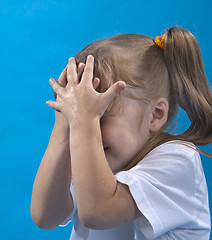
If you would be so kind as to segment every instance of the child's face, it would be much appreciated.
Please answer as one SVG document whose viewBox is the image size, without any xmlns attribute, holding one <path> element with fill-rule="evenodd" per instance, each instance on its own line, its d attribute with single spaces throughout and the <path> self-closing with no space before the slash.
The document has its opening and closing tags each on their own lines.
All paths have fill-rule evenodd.
<svg viewBox="0 0 212 240">
<path fill-rule="evenodd" d="M 124 101 L 124 105 L 122 111 L 118 113 L 108 117 L 103 117 L 101 120 L 101 130 L 104 149 L 106 157 L 110 167 L 113 172 L 117 172 L 121 170 L 129 164 L 132 159 L 138 152 L 143 146 L 150 137 L 149 124 L 150 115 L 146 109 L 143 120 L 140 124 L 142 107 L 138 108 L 138 103 L 142 103 L 137 100 L 130 99 L 125 97 Z"/>
</svg>

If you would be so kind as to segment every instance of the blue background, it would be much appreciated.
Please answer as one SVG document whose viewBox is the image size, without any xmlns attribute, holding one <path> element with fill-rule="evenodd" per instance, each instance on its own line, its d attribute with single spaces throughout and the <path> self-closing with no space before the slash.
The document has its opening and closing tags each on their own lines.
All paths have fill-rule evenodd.
<svg viewBox="0 0 212 240">
<path fill-rule="evenodd" d="M 45 105 L 46 100 L 52 99 L 53 93 L 48 81 L 51 76 L 57 78 L 66 64 L 69 57 L 74 55 L 91 41 L 111 36 L 115 34 L 128 32 L 135 33 L 141 33 L 152 37 L 163 34 L 165 29 L 175 25 L 189 29 L 197 38 L 201 48 L 206 72 L 211 86 L 212 86 L 212 17 L 211 13 L 212 5 L 211 0 L 204 1 L 186 0 L 143 1 L 139 0 L 96 1 L 82 0 L 78 1 L 58 0 L 0 0 L 0 77 L 1 81 L 0 122 L 0 217 L 0 238 L 5 240 L 24 239 L 36 240 L 49 239 L 69 239 L 72 224 L 64 228 L 60 228 L 50 231 L 41 230 L 34 224 L 30 216 L 30 201 L 32 188 L 35 175 L 47 145 L 54 121 L 54 112 Z M 212 201 L 212 159 L 202 156 L 204 169 L 208 183 L 210 202 Z M 183 112 L 178 117 L 178 130 L 180 131 L 189 124 Z M 212 152 L 212 145 L 208 145 L 205 150 Z"/>
</svg>

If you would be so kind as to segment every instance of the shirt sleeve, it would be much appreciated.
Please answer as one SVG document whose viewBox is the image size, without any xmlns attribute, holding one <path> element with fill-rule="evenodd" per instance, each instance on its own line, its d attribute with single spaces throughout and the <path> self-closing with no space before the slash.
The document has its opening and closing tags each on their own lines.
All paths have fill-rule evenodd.
<svg viewBox="0 0 212 240">
<path fill-rule="evenodd" d="M 74 206 L 72 211 L 68 217 L 68 218 L 63 221 L 60 225 L 62 227 L 66 227 L 64 226 L 68 225 L 68 223 L 74 220 L 76 219 L 74 218 L 76 218 L 78 214 L 77 212 L 77 208 L 75 194 L 73 184 L 71 181 L 70 192 L 71 196 L 72 194 L 73 202 Z"/>
<path fill-rule="evenodd" d="M 192 228 L 195 216 L 196 199 L 195 196 L 196 193 L 195 184 L 196 162 L 200 160 L 198 152 L 186 146 L 174 143 L 166 143 L 152 150 L 146 157 L 130 170 L 119 172 L 116 176 L 117 180 L 122 183 L 128 185 L 131 193 L 139 209 L 143 216 L 134 221 L 137 226 L 146 238 L 149 239 L 155 238 L 165 233 L 174 229 L 187 226 Z"/>
</svg>

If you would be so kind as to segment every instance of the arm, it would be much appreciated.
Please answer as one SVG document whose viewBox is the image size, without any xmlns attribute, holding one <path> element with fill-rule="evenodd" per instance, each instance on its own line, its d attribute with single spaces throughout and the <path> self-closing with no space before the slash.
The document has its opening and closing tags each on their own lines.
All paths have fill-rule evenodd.
<svg viewBox="0 0 212 240">
<path fill-rule="evenodd" d="M 50 139 L 48 146 L 44 155 L 35 179 L 32 193 L 31 206 L 31 215 L 35 223 L 40 227 L 46 229 L 51 229 L 57 226 L 66 218 L 73 208 L 73 203 L 72 198 L 70 195 L 71 169 L 70 155 L 69 144 L 69 128 L 68 123 L 64 116 L 60 112 L 55 112 L 55 123 Z M 61 85 L 65 87 L 67 82 L 66 76 L 68 71 L 65 68 L 58 81 Z"/>
<path fill-rule="evenodd" d="M 71 133 L 70 137 L 71 159 L 72 171 L 79 217 L 84 225 L 91 228 L 103 229 L 113 227 L 127 222 L 136 218 L 141 215 L 132 197 L 127 186 L 117 182 L 107 162 L 102 145 L 101 133 L 99 120 L 104 113 L 110 103 L 118 93 L 124 89 L 125 84 L 121 82 L 117 82 L 104 93 L 98 93 L 92 88 L 93 70 L 93 58 L 89 57 L 80 83 L 69 77 L 69 69 L 74 69 L 75 61 L 72 57 L 69 63 L 67 72 L 68 84 L 68 89 L 61 88 L 54 80 L 50 82 L 53 88 L 62 99 L 60 103 L 50 101 L 46 104 L 53 108 L 61 111 L 66 117 L 69 123 Z"/>
<path fill-rule="evenodd" d="M 88 228 L 103 229 L 111 228 L 133 220 L 140 216 L 141 216 L 127 186 L 118 182 L 117 181 L 108 164 L 103 149 L 101 138 L 101 133 L 98 119 L 91 121 L 86 120 L 86 121 L 79 122 L 79 121 L 72 125 L 74 131 L 70 130 L 74 133 L 70 136 L 71 148 L 75 150 L 71 152 L 72 170 L 76 197 L 78 209 L 78 214 L 82 223 Z M 79 149 L 79 143 L 84 148 Z M 81 174 L 78 174 L 79 170 Z"/>
<path fill-rule="evenodd" d="M 32 193 L 31 206 L 31 215 L 35 223 L 40 227 L 46 229 L 52 229 L 58 226 L 61 222 L 67 218 L 73 209 L 73 200 L 70 194 L 71 172 L 70 149 L 69 143 L 69 139 L 70 131 L 68 122 L 62 113 L 55 111 L 55 123 L 50 139 L 48 146 L 44 155 L 35 179 Z M 67 68 L 65 68 L 61 74 L 58 80 L 60 86 L 66 87 L 67 81 Z M 77 78 L 79 79 L 81 76 L 85 66 L 82 62 L 78 67 L 77 72 Z M 94 82 L 94 88 L 98 87 L 98 82 Z M 57 101 L 58 102 L 62 101 L 58 96 Z"/>
<path fill-rule="evenodd" d="M 48 229 L 52 229 L 58 226 L 68 215 L 71 211 L 73 207 L 73 203 L 72 198 L 70 194 L 71 170 L 70 156 L 69 145 L 69 140 L 68 128 L 62 125 L 66 120 L 62 118 L 61 113 L 56 113 L 55 125 L 51 135 L 49 143 L 41 163 L 35 179 L 32 193 L 31 206 L 31 215 L 36 225 L 37 225 L 41 228 Z"/>
</svg>

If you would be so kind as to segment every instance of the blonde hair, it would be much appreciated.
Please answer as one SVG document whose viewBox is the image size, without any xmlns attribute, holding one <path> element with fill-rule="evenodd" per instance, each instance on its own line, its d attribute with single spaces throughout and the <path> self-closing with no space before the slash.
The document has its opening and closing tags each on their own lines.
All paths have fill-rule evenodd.
<svg viewBox="0 0 212 240">
<path fill-rule="evenodd" d="M 94 77 L 99 77 L 101 82 L 98 91 L 103 92 L 109 88 L 115 82 L 121 80 L 125 81 L 128 86 L 128 90 L 124 91 L 130 97 L 138 99 L 148 103 L 161 97 L 165 97 L 169 102 L 168 120 L 164 127 L 158 132 L 152 135 L 150 139 L 136 156 L 132 160 L 126 170 L 134 166 L 147 154 L 153 149 L 161 144 L 171 140 L 181 140 L 185 142 L 191 142 L 197 145 L 206 145 L 212 142 L 212 95 L 208 84 L 203 65 L 199 46 L 197 41 L 193 35 L 187 30 L 177 27 L 173 27 L 168 30 L 166 35 L 163 49 L 157 46 L 152 38 L 138 34 L 122 34 L 118 35 L 91 43 L 76 55 L 76 63 L 85 62 L 87 55 L 92 54 L 95 60 L 94 73 Z M 183 133 L 175 135 L 165 132 L 165 130 L 177 113 L 179 105 L 187 114 L 191 122 L 190 127 Z M 208 156 L 212 155 L 199 150 L 204 154 Z"/>
</svg>

